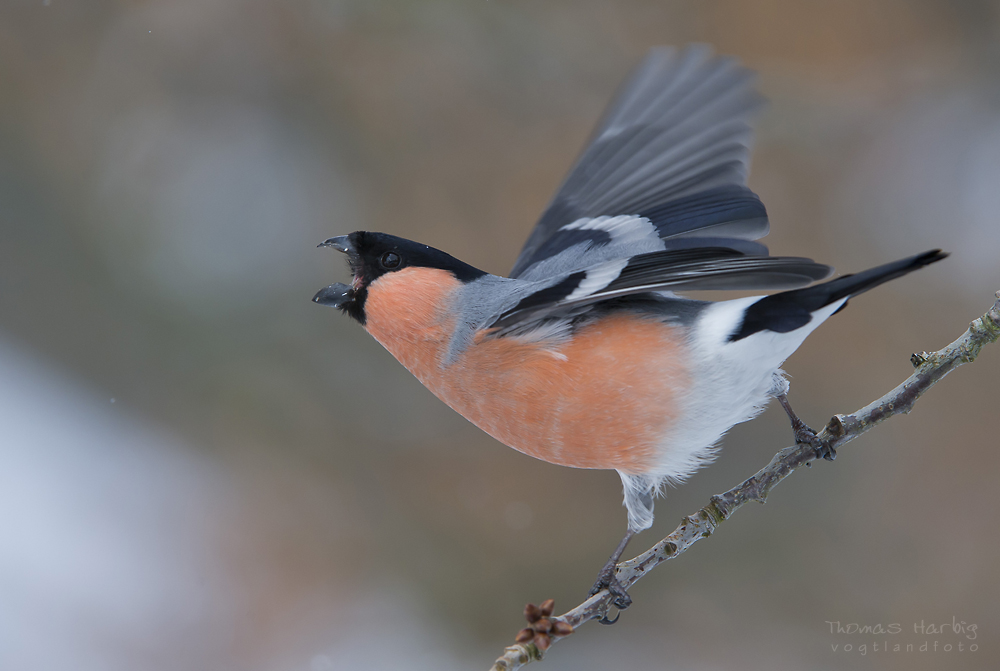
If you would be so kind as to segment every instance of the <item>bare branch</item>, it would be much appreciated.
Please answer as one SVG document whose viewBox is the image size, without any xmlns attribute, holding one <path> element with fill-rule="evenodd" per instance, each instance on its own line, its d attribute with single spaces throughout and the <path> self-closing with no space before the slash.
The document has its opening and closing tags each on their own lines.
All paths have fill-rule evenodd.
<svg viewBox="0 0 1000 671">
<path fill-rule="evenodd" d="M 983 346 L 1000 338 L 1000 292 L 996 292 L 996 303 L 987 313 L 972 323 L 964 334 L 946 347 L 936 352 L 913 354 L 910 359 L 916 370 L 907 380 L 879 399 L 851 414 L 834 416 L 819 434 L 820 440 L 829 441 L 835 449 L 848 443 L 890 417 L 910 412 L 916 400 L 933 385 L 955 368 L 976 358 Z M 765 467 L 739 485 L 722 494 L 713 496 L 708 504 L 696 513 L 683 519 L 677 528 L 651 548 L 633 559 L 618 564 L 616 575 L 626 590 L 656 566 L 683 553 L 697 541 L 710 535 L 737 510 L 749 501 L 764 502 L 772 488 L 797 469 L 817 458 L 813 447 L 799 444 L 781 449 Z M 605 589 L 559 617 L 551 618 L 552 622 L 564 622 L 574 630 L 587 621 L 603 617 L 610 607 L 611 596 Z M 513 671 L 533 661 L 540 661 L 544 654 L 533 641 L 511 645 L 495 663 L 491 671 Z M 553 636 L 546 647 L 564 637 Z"/>
</svg>

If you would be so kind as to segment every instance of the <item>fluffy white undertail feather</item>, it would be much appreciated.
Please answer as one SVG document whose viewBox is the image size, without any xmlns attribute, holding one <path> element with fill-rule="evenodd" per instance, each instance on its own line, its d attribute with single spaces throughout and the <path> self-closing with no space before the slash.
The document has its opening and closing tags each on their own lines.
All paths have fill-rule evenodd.
<svg viewBox="0 0 1000 671">
<path fill-rule="evenodd" d="M 714 304 L 695 326 L 689 340 L 692 381 L 682 400 L 680 419 L 664 439 L 657 463 L 643 479 L 630 481 L 623 475 L 626 505 L 629 509 L 629 524 L 637 528 L 652 521 L 651 497 L 642 497 L 646 491 L 657 493 L 662 484 L 677 484 L 714 459 L 722 436 L 733 426 L 756 416 L 773 397 L 787 392 L 789 385 L 780 366 L 808 335 L 844 302 L 839 301 L 814 312 L 811 322 L 789 333 L 763 331 L 736 341 L 730 341 L 729 336 L 741 325 L 746 308 L 761 297 L 751 297 Z"/>
<path fill-rule="evenodd" d="M 628 515 L 628 525 L 630 530 L 637 532 L 650 528 L 653 522 L 654 497 L 659 494 L 662 480 L 653 477 L 632 475 L 618 471 L 623 484 L 624 494 L 624 502 Z"/>
<path fill-rule="evenodd" d="M 779 369 L 772 375 L 772 385 L 768 392 L 769 396 L 777 398 L 779 396 L 786 395 L 789 390 L 789 383 L 787 379 L 785 371 Z"/>
</svg>

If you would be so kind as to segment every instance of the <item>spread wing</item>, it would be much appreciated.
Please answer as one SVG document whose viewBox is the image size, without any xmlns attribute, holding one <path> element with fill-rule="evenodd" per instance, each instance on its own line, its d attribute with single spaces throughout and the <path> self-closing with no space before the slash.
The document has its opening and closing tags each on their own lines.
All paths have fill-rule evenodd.
<svg viewBox="0 0 1000 671">
<path fill-rule="evenodd" d="M 800 287 L 830 276 L 831 267 L 804 258 L 749 255 L 728 247 L 693 246 L 688 249 L 658 251 L 606 262 L 565 275 L 557 282 L 522 297 L 515 306 L 507 310 L 488 326 L 497 329 L 497 335 L 525 329 L 546 320 L 576 316 L 598 303 L 627 296 L 652 292 L 681 290 L 788 289 Z"/>
<path fill-rule="evenodd" d="M 651 51 L 606 113 L 589 145 L 583 152 L 531 234 L 513 268 L 511 278 L 538 279 L 589 266 L 613 255 L 621 258 L 641 253 L 691 248 L 684 238 L 700 238 L 701 244 L 747 252 L 749 248 L 739 242 L 758 239 L 768 232 L 767 212 L 757 196 L 746 187 L 751 131 L 750 119 L 762 101 L 752 87 L 753 74 L 729 59 L 714 57 L 706 46 L 694 46 L 679 52 L 665 47 Z M 752 251 L 766 256 L 767 249 L 758 243 Z"/>
</svg>

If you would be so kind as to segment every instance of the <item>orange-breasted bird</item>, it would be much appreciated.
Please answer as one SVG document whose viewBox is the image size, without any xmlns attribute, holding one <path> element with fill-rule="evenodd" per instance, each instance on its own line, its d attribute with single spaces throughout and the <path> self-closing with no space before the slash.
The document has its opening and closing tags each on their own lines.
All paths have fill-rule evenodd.
<svg viewBox="0 0 1000 671">
<path fill-rule="evenodd" d="M 807 287 L 833 273 L 830 267 L 804 258 L 772 257 L 758 240 L 768 232 L 769 222 L 763 203 L 746 185 L 752 117 L 760 103 L 749 71 L 703 47 L 652 50 L 624 87 L 531 234 L 508 278 L 489 274 L 429 246 L 383 233 L 358 231 L 320 244 L 346 253 L 354 276 L 351 285 L 335 283 L 317 292 L 313 301 L 338 308 L 357 321 L 440 399 L 496 439 L 530 456 L 569 467 L 617 470 L 623 482 L 629 529 L 591 590 L 609 589 L 621 609 L 631 600 L 615 577 L 615 566 L 631 536 L 652 526 L 654 498 L 665 483 L 679 483 L 714 457 L 718 441 L 734 425 L 755 417 L 773 397 L 788 411 L 797 441 L 812 444 L 818 455 L 832 460 L 836 453 L 794 415 L 785 396 L 789 386 L 780 367 L 812 331 L 859 293 L 944 258 L 935 250 Z M 677 296 L 681 290 L 783 290 L 770 295 L 711 302 Z"/>
</svg>

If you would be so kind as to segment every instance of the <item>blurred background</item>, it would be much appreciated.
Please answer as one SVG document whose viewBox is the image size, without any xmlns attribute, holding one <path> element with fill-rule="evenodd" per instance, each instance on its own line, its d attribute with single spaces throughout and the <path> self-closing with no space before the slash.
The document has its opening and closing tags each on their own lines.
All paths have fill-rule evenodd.
<svg viewBox="0 0 1000 671">
<path fill-rule="evenodd" d="M 816 334 L 788 362 L 794 407 L 813 426 L 872 401 L 910 374 L 909 353 L 944 346 L 990 306 L 1000 283 L 1000 4 L 983 0 L 678 1 L 220 0 L 7 0 L 0 5 L 0 666 L 4 669 L 486 669 L 522 625 L 523 603 L 555 597 L 559 612 L 580 602 L 626 524 L 617 474 L 550 467 L 498 444 L 442 405 L 357 326 L 336 312 L 309 302 L 316 289 L 349 276 L 341 257 L 315 244 L 355 229 L 380 230 L 427 242 L 490 272 L 504 274 L 619 83 L 652 45 L 709 42 L 754 68 L 770 105 L 761 116 L 750 183 L 771 212 L 771 253 L 814 257 L 848 272 L 938 246 L 953 252 L 949 261 L 863 296 Z M 773 492 L 766 507 L 749 506 L 708 540 L 635 586 L 635 604 L 612 629 L 592 624 L 555 648 L 540 668 L 729 669 L 991 669 L 1000 643 L 996 401 L 1000 345 L 933 388 L 910 417 L 896 418 L 841 451 L 839 460 L 797 473 Z M 791 440 L 784 414 L 775 408 L 727 436 L 719 461 L 658 503 L 656 526 L 633 544 L 643 550 L 718 493 L 750 475 Z M 831 633 L 829 622 L 902 625 L 892 638 Z M 913 632 L 914 623 L 976 624 L 976 639 Z"/>
</svg>

